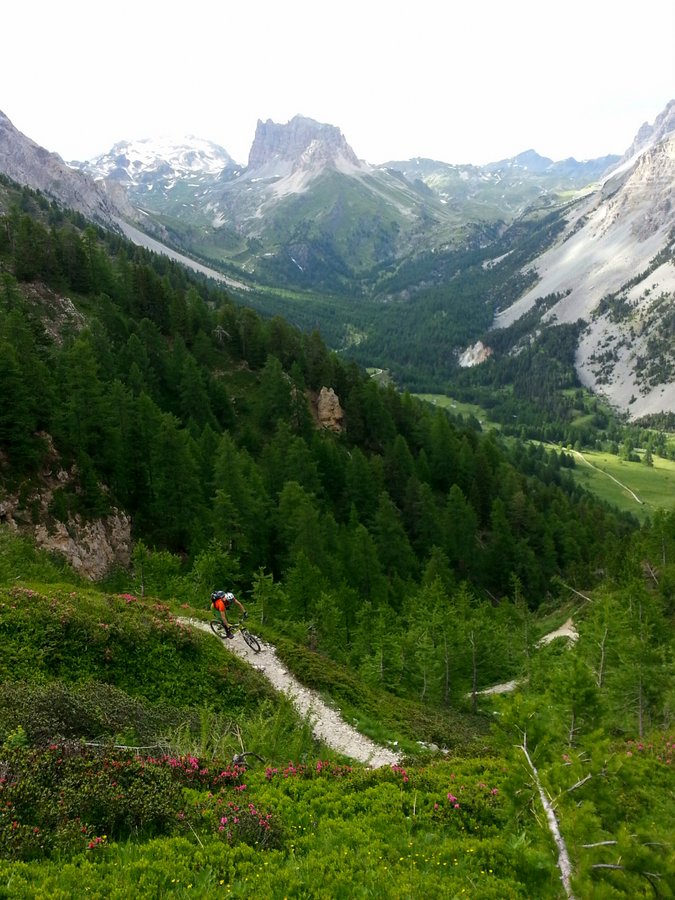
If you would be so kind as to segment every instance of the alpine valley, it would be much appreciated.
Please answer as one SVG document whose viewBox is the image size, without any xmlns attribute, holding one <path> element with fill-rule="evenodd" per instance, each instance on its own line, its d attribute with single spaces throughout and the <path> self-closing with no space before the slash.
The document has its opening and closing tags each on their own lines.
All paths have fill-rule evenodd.
<svg viewBox="0 0 675 900">
<path fill-rule="evenodd" d="M 98 159 L 66 163 L 0 118 L 0 898 L 272 898 L 407 900 L 466 897 L 482 900 L 637 900 L 672 898 L 675 881 L 673 765 L 675 709 L 675 354 L 674 267 L 675 100 L 620 158 L 553 162 L 532 151 L 482 167 L 416 159 L 373 166 L 358 159 L 337 127 L 298 117 L 287 123 L 259 122 L 246 166 L 207 140 L 121 142 Z M 223 636 L 210 599 L 221 589 L 235 594 L 236 633 Z"/>
<path fill-rule="evenodd" d="M 558 346 L 572 384 L 587 387 L 634 420 L 675 408 L 675 352 L 672 323 L 675 162 L 675 101 L 671 101 L 652 125 L 644 124 L 623 157 L 552 162 L 531 151 L 484 166 L 456 165 L 420 158 L 374 166 L 359 160 L 338 128 L 298 116 L 284 125 L 259 121 L 246 166 L 236 163 L 224 149 L 205 140 L 119 142 L 106 155 L 67 166 L 14 130 L 6 117 L 0 118 L 0 169 L 12 178 L 57 197 L 153 248 L 180 254 L 229 285 L 232 295 L 266 315 L 279 314 L 308 331 L 317 328 L 332 347 L 345 351 L 362 364 L 387 369 L 399 386 L 427 392 L 453 392 L 479 399 L 479 384 L 512 383 L 513 359 L 525 348 Z M 461 373 L 462 368 L 487 359 L 498 374 Z"/>
</svg>

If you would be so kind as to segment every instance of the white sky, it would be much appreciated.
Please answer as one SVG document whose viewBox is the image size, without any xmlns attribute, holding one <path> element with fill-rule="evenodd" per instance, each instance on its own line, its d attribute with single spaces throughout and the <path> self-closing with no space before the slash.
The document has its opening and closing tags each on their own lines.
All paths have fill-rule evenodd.
<svg viewBox="0 0 675 900">
<path fill-rule="evenodd" d="M 334 4 L 313 0 L 211 0 L 119 0 L 115 2 L 26 0 L 3 4 L 0 61 L 0 108 L 21 132 L 67 160 L 88 158 L 106 151 L 118 140 L 191 134 L 220 143 L 238 163 L 246 163 L 258 119 L 286 122 L 298 113 L 339 127 L 359 158 L 375 163 L 421 156 L 452 163 L 487 163 L 531 149 L 557 160 L 572 156 L 583 159 L 624 152 L 645 120 L 651 124 L 675 93 L 675 1 L 644 0 L 626 7 L 615 0 L 567 0 L 555 4 L 541 0 L 410 0 L 340 0 Z"/>
</svg>

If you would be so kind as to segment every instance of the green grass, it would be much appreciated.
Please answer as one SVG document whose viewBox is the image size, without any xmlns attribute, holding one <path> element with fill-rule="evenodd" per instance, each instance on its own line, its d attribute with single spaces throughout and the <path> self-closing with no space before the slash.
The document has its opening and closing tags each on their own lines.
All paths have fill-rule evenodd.
<svg viewBox="0 0 675 900">
<path fill-rule="evenodd" d="M 572 472 L 576 480 L 595 495 L 625 512 L 631 513 L 644 522 L 660 509 L 671 510 L 675 505 L 675 462 L 654 456 L 652 468 L 637 462 L 628 462 L 610 453 L 583 450 L 583 457 L 590 465 L 586 464 L 575 452 L 576 465 Z"/>
<path fill-rule="evenodd" d="M 415 394 L 418 398 L 433 405 L 448 409 L 453 415 L 472 416 L 478 420 L 483 427 L 488 427 L 498 429 L 501 427 L 498 423 L 490 421 L 488 414 L 485 409 L 476 404 L 467 403 L 458 401 L 446 395 L 440 394 Z"/>
</svg>

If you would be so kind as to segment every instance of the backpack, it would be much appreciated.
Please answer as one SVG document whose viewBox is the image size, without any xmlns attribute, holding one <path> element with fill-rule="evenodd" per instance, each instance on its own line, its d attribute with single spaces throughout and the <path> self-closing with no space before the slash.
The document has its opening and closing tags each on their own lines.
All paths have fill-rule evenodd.
<svg viewBox="0 0 675 900">
<path fill-rule="evenodd" d="M 213 608 L 215 603 L 218 599 L 222 600 L 225 606 L 225 609 L 229 609 L 232 605 L 234 601 L 234 595 L 230 592 L 226 592 L 221 590 L 212 592 L 211 597 L 211 607 Z"/>
<path fill-rule="evenodd" d="M 213 591 L 210 598 L 210 608 L 215 608 L 215 604 L 216 600 L 221 599 L 225 601 L 225 591 Z"/>
</svg>

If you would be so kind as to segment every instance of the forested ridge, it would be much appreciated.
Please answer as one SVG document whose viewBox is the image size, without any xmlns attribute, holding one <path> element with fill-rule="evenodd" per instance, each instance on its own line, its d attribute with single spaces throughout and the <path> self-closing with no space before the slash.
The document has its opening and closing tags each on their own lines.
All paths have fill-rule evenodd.
<svg viewBox="0 0 675 900">
<path fill-rule="evenodd" d="M 278 318 L 264 319 L 162 257 L 156 257 L 50 209 L 41 210 L 48 221 L 17 210 L 2 219 L 2 349 L 4 393 L 0 429 L 7 456 L 3 476 L 8 484 L 35 475 L 45 455 L 45 435 L 50 435 L 65 465 L 75 462 L 86 490 L 56 495 L 53 512 L 58 519 L 72 509 L 94 517 L 115 504 L 133 516 L 135 538 L 193 560 L 214 539 L 238 560 L 244 585 L 261 566 L 282 580 L 301 562 L 316 570 L 316 577 L 358 592 L 361 601 L 397 606 L 410 585 L 420 580 L 428 564 L 441 562 L 456 581 L 469 580 L 494 597 L 505 594 L 516 575 L 531 606 L 536 607 L 547 595 L 556 576 L 587 583 L 593 571 L 607 564 L 632 526 L 573 487 L 565 472 L 565 460 L 534 447 L 515 455 L 492 434 L 484 435 L 392 389 L 380 389 L 356 367 L 328 351 L 317 332 L 306 336 Z M 316 430 L 309 401 L 324 385 L 334 389 L 344 409 L 344 433 L 338 436 Z M 57 342 L 48 340 L 41 325 L 50 303 L 66 295 L 84 317 L 80 324 L 65 325 Z M 43 285 L 43 297 L 31 306 L 23 300 L 23 285 Z M 363 585 L 364 560 L 368 558 L 369 584 Z M 26 202 L 40 207 L 40 199 L 26 195 Z"/>
<path fill-rule="evenodd" d="M 668 807 L 672 792 L 672 639 L 675 514 L 661 514 L 642 528 L 573 484 L 568 455 L 503 437 L 368 378 L 355 362 L 329 350 L 318 331 L 309 333 L 235 303 L 222 289 L 63 210 L 40 195 L 3 182 L 0 195 L 0 499 L 20 498 L 12 517 L 20 526 L 35 524 L 30 498 L 55 460 L 78 477 L 54 493 L 46 526 L 76 515 L 92 520 L 118 507 L 132 517 L 133 564 L 92 588 L 0 527 L 0 630 L 4 648 L 0 702 L 0 892 L 19 885 L 17 896 L 55 896 L 81 880 L 103 896 L 185 894 L 200 883 L 203 895 L 346 896 L 414 897 L 472 890 L 477 897 L 562 896 L 550 840 L 531 812 L 535 799 L 520 747 L 532 754 L 549 791 L 556 794 L 582 897 L 672 895 Z M 249 605 L 256 627 L 304 682 L 317 687 L 377 740 L 399 740 L 411 764 L 380 773 L 364 772 L 331 757 L 257 675 L 228 657 L 209 635 L 192 635 L 175 623 L 182 607 L 203 616 L 213 587 L 232 589 Z M 573 614 L 580 629 L 578 648 L 535 648 L 544 616 Z M 323 386 L 334 389 L 345 413 L 341 433 L 319 428 L 312 409 Z M 264 757 L 269 768 L 247 774 L 226 762 L 242 745 Z M 477 692 L 507 678 L 523 679 L 515 700 L 488 701 Z M 166 754 L 85 748 L 80 741 L 131 748 L 160 743 Z"/>
</svg>

